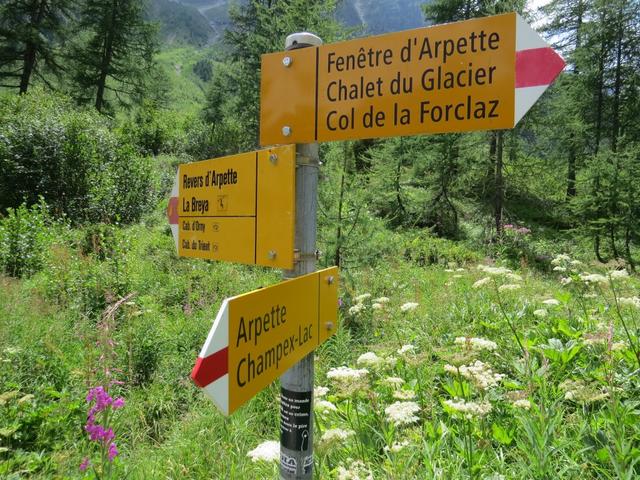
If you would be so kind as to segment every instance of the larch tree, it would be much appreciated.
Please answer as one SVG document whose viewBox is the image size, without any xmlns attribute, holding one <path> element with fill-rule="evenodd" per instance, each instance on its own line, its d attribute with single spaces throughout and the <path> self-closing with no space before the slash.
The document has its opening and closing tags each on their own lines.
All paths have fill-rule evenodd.
<svg viewBox="0 0 640 480">
<path fill-rule="evenodd" d="M 80 90 L 79 94 L 82 100 L 93 102 L 99 112 L 112 108 L 113 99 L 124 105 L 130 104 L 132 100 L 139 100 L 143 96 L 148 75 L 153 65 L 153 58 L 157 48 L 156 27 L 144 19 L 144 3 L 139 0 L 85 0 L 79 15 L 80 30 L 86 35 L 80 38 L 73 49 L 72 56 L 75 67 L 75 81 Z"/>
</svg>

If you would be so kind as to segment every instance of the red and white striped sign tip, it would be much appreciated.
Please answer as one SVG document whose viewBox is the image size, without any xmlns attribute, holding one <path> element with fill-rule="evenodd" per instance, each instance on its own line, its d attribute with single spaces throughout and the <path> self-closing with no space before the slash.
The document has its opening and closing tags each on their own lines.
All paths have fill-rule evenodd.
<svg viewBox="0 0 640 480">
<path fill-rule="evenodd" d="M 525 22 L 520 15 L 516 14 L 516 48 L 515 71 L 515 100 L 514 125 L 516 125 L 563 70 L 566 64 L 560 55 L 551 48 L 542 37 Z"/>
<path fill-rule="evenodd" d="M 292 366 L 314 350 L 337 331 L 339 273 L 337 267 L 331 267 L 268 287 L 224 300 L 193 368 L 191 378 L 225 415 L 229 415 L 280 376 Z"/>
</svg>

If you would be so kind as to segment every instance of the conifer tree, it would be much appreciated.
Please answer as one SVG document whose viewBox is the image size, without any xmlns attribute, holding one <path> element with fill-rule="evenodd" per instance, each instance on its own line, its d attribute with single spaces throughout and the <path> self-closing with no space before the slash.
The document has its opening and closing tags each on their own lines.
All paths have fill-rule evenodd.
<svg viewBox="0 0 640 480">
<path fill-rule="evenodd" d="M 35 76 L 51 87 L 44 73 L 47 70 L 58 74 L 62 69 L 58 58 L 59 52 L 55 44 L 65 25 L 65 21 L 69 15 L 71 0 L 5 0 L 0 3 L 0 86 L 19 89 L 19 93 L 26 93 Z"/>
<path fill-rule="evenodd" d="M 112 108 L 111 104 L 114 99 L 121 104 L 127 105 L 134 99 L 139 100 L 144 93 L 145 81 L 152 66 L 156 45 L 155 27 L 144 19 L 144 3 L 139 0 L 85 0 L 80 12 L 80 28 L 88 35 L 75 45 L 72 56 L 75 64 L 75 80 L 80 90 L 81 99 L 93 102 L 97 110 L 102 112 L 106 108 Z"/>
</svg>

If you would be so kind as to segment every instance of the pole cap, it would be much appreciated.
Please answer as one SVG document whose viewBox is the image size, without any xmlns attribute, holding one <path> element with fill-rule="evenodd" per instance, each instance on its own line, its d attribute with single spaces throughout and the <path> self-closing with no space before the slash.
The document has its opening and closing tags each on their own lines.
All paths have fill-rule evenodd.
<svg viewBox="0 0 640 480">
<path fill-rule="evenodd" d="M 315 46 L 319 46 L 323 44 L 322 39 L 316 35 L 312 33 L 306 32 L 301 32 L 292 34 L 286 37 L 285 44 L 285 50 L 291 50 L 308 47 Z"/>
</svg>

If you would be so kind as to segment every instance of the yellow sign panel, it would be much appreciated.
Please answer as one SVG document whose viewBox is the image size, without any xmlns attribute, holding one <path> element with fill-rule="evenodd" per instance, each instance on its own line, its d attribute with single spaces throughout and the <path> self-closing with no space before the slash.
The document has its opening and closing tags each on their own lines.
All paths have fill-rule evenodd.
<svg viewBox="0 0 640 480">
<path fill-rule="evenodd" d="M 514 124 L 516 13 L 507 14 L 424 28 L 286 52 L 275 53 L 262 56 L 261 115 L 261 144 L 299 143 L 431 133 L 457 132 L 488 129 L 512 128 Z M 291 62 L 282 62 L 285 56 L 290 57 Z"/>
<path fill-rule="evenodd" d="M 295 146 L 289 145 L 280 147 L 187 164 L 180 165 L 177 176 L 174 203 L 170 202 L 169 221 L 177 227 L 177 245 L 179 256 L 228 261 L 289 269 L 293 268 L 295 215 Z"/>
<path fill-rule="evenodd" d="M 229 411 L 232 412 L 247 401 L 309 353 L 335 332 L 337 327 L 338 269 L 333 267 L 233 298 L 229 302 L 229 352 L 228 357 L 229 373 Z M 320 309 L 321 304 L 326 308 Z"/>
</svg>

